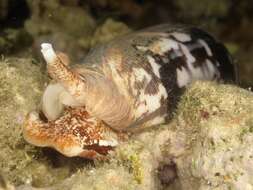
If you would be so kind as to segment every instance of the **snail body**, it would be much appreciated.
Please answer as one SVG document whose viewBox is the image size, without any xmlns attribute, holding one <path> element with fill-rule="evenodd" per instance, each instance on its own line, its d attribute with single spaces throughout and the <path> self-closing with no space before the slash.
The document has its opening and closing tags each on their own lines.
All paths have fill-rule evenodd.
<svg viewBox="0 0 253 190">
<path fill-rule="evenodd" d="M 99 140 L 105 142 L 101 147 L 113 147 L 111 142 L 120 141 L 116 134 L 119 132 L 132 131 L 160 124 L 166 122 L 171 114 L 172 108 L 176 103 L 180 94 L 188 84 L 196 80 L 209 80 L 229 82 L 235 81 L 235 75 L 234 66 L 231 58 L 225 47 L 208 34 L 200 29 L 188 27 L 173 27 L 167 24 L 150 28 L 118 38 L 112 41 L 94 48 L 87 56 L 83 63 L 77 65 L 69 66 L 66 56 L 60 55 L 55 53 L 50 44 L 42 44 L 42 53 L 46 61 L 49 74 L 55 82 L 47 86 L 42 98 L 42 111 L 49 121 L 53 123 L 60 119 L 66 107 L 72 107 L 68 113 L 73 113 L 75 109 L 85 108 L 85 111 L 92 117 L 104 123 L 103 128 L 109 128 L 113 130 L 109 132 L 114 136 L 113 140 L 108 137 L 108 129 L 105 136 L 95 139 L 94 143 L 89 143 L 89 145 L 99 145 Z M 24 130 L 25 138 L 32 143 L 37 144 L 32 140 L 28 128 L 35 125 L 34 123 L 41 121 L 38 117 L 32 120 L 30 115 L 27 120 Z M 79 151 L 69 154 L 58 148 L 59 151 L 68 156 L 80 156 L 87 157 L 87 154 L 80 154 L 85 150 L 83 143 Z M 57 147 L 55 142 L 45 146 Z M 98 148 L 95 153 L 99 154 Z M 44 124 L 40 124 L 40 129 Z M 93 125 L 93 130 L 97 127 Z"/>
</svg>

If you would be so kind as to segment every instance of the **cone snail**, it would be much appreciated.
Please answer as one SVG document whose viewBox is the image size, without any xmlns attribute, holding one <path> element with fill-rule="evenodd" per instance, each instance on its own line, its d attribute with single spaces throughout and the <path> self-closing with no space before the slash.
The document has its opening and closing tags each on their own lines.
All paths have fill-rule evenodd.
<svg viewBox="0 0 253 190">
<path fill-rule="evenodd" d="M 56 54 L 51 44 L 45 43 L 41 45 L 41 51 L 47 63 L 47 70 L 53 81 L 47 86 L 42 97 L 42 111 L 46 119 L 42 119 L 38 112 L 33 111 L 27 116 L 23 129 L 24 138 L 29 142 L 35 145 L 52 147 L 67 156 L 79 156 L 92 159 L 104 156 L 122 141 L 120 134 L 162 124 L 168 120 L 180 95 L 188 84 L 196 80 L 213 80 L 219 82 L 234 82 L 236 79 L 234 66 L 231 58 L 225 47 L 204 31 L 197 28 L 164 24 L 139 31 L 115 39 L 107 43 L 94 48 L 87 55 L 82 64 L 70 65 L 67 56 L 62 53 Z"/>
</svg>

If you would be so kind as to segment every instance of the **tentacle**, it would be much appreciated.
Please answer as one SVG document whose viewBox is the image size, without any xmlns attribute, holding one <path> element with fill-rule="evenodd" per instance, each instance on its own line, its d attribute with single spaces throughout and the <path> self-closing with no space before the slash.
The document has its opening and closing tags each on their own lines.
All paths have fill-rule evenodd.
<svg viewBox="0 0 253 190">
<path fill-rule="evenodd" d="M 78 74 L 71 71 L 68 67 L 68 63 L 64 62 L 65 59 L 60 56 L 60 57 L 56 54 L 51 45 L 52 44 L 50 44 L 45 43 L 40 46 L 42 47 L 41 51 L 47 63 L 48 72 L 51 77 L 58 82 L 60 82 L 63 86 L 72 96 L 76 98 L 76 100 L 81 104 L 79 105 L 84 105 L 83 101 L 82 100 L 85 94 L 87 87 L 86 83 L 82 80 L 80 78 Z"/>
</svg>

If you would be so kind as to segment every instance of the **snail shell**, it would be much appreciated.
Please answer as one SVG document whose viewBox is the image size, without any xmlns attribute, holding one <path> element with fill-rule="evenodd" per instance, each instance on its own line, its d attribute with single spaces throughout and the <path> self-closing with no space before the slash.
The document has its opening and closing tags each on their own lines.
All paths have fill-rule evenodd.
<svg viewBox="0 0 253 190">
<path fill-rule="evenodd" d="M 54 121 L 60 118 L 64 109 L 69 106 L 72 107 L 85 107 L 88 113 L 93 117 L 103 122 L 115 131 L 127 131 L 136 130 L 160 124 L 167 121 L 183 89 L 191 82 L 197 80 L 211 80 L 228 82 L 232 82 L 236 80 L 235 72 L 231 57 L 225 47 L 204 31 L 193 27 L 173 27 L 167 24 L 158 26 L 153 27 L 118 38 L 112 41 L 94 48 L 87 56 L 82 64 L 70 66 L 64 56 L 55 53 L 50 44 L 42 44 L 42 52 L 46 61 L 49 74 L 54 79 L 55 83 L 49 84 L 44 93 L 42 99 L 42 111 L 49 121 Z"/>
</svg>

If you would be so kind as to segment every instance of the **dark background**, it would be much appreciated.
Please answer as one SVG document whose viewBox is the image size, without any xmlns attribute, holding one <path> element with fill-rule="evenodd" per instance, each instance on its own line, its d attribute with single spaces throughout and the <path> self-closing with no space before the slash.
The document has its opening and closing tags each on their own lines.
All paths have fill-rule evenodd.
<svg viewBox="0 0 253 190">
<path fill-rule="evenodd" d="M 192 24 L 207 30 L 223 42 L 232 54 L 239 68 L 241 85 L 245 87 L 249 87 L 253 86 L 253 48 L 252 44 L 253 40 L 253 0 L 247 0 L 160 0 L 75 0 L 0 0 L 0 52 L 1 56 L 15 56 L 22 57 L 33 56 L 38 58 L 38 53 L 37 46 L 43 41 L 49 41 L 57 45 L 57 49 L 64 51 L 70 54 L 73 60 L 80 61 L 88 50 L 96 44 L 106 41 L 114 36 L 145 27 L 166 22 Z"/>
</svg>

